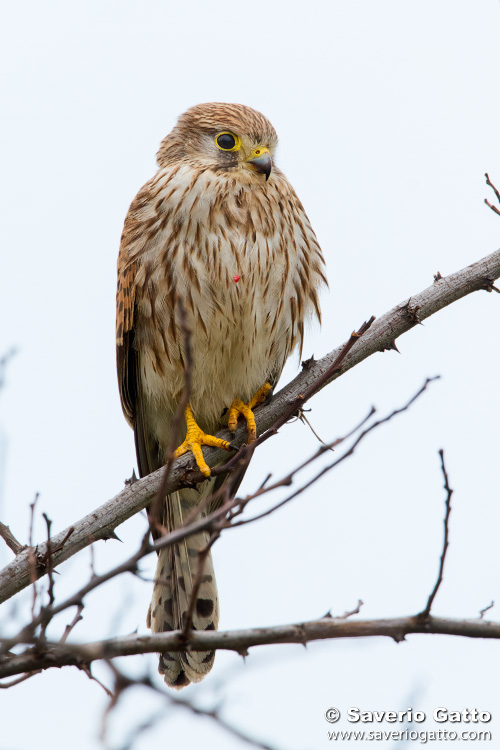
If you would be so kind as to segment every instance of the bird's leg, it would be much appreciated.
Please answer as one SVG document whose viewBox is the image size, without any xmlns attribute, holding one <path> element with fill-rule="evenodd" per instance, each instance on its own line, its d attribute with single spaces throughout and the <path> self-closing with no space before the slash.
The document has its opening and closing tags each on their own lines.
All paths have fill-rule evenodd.
<svg viewBox="0 0 500 750">
<path fill-rule="evenodd" d="M 264 402 L 272 388 L 271 384 L 267 382 L 254 394 L 252 399 L 246 404 L 239 399 L 234 399 L 229 411 L 228 424 L 228 429 L 234 433 L 237 428 L 238 418 L 240 414 L 244 416 L 246 420 L 248 433 L 248 443 L 252 443 L 256 438 L 256 424 L 253 409 L 258 405 Z"/>
<path fill-rule="evenodd" d="M 205 477 L 209 477 L 211 472 L 203 457 L 201 446 L 204 445 L 216 447 L 228 450 L 233 450 L 234 448 L 229 442 L 204 433 L 195 421 L 191 407 L 188 405 L 185 411 L 185 417 L 187 428 L 186 437 L 182 444 L 177 448 L 174 454 L 174 458 L 178 458 L 191 450 L 193 454 L 199 469 Z"/>
</svg>

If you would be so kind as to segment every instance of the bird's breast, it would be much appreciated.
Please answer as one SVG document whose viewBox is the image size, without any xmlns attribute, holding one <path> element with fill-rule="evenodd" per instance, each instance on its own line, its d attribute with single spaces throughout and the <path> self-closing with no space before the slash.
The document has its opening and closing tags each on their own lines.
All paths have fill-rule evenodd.
<svg viewBox="0 0 500 750">
<path fill-rule="evenodd" d="M 307 233 L 294 214 L 294 208 L 279 184 L 253 187 L 249 183 L 204 173 L 197 175 L 177 175 L 177 180 L 167 180 L 155 197 L 155 213 L 151 211 L 151 201 L 143 218 L 148 224 L 149 241 L 144 244 L 137 281 L 140 288 L 136 335 L 141 356 L 142 380 L 148 398 L 161 411 L 174 409 L 183 386 L 188 344 L 192 357 L 192 407 L 199 419 L 212 429 L 222 411 L 236 397 L 246 400 L 273 374 L 279 373 L 302 333 L 304 316 L 311 305 L 306 302 L 309 267 Z M 183 314 L 190 332 L 189 343 L 183 328 Z"/>
</svg>

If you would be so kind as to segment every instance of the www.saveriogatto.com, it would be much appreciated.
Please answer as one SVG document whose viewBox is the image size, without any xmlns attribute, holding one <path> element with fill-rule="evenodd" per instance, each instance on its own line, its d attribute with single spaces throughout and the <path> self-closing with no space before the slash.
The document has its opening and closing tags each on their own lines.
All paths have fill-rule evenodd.
<svg viewBox="0 0 500 750">
<path fill-rule="evenodd" d="M 401 711 L 364 710 L 357 707 L 351 707 L 341 710 L 336 707 L 329 707 L 324 714 L 326 721 L 333 725 L 342 719 L 350 724 L 349 728 L 333 727 L 326 732 L 329 741 L 393 741 L 416 742 L 422 744 L 437 741 L 449 741 L 488 742 L 492 740 L 492 732 L 488 726 L 493 718 L 490 711 L 473 708 L 451 709 L 442 706 L 434 709 L 430 714 L 411 708 Z"/>
</svg>

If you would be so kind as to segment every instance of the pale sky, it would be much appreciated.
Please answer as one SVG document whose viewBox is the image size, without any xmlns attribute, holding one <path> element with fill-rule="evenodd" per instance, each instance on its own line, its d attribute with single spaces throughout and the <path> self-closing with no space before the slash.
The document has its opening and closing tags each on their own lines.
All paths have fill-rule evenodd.
<svg viewBox="0 0 500 750">
<path fill-rule="evenodd" d="M 500 244 L 500 218 L 484 206 L 486 170 L 500 187 L 500 129 L 499 76 L 500 1 L 426 0 L 344 0 L 217 5 L 193 0 L 86 0 L 78 2 L 22 0 L 3 5 L 0 32 L 2 121 L 0 355 L 16 346 L 1 399 L 0 517 L 22 541 L 27 541 L 30 502 L 40 492 L 35 539 L 43 540 L 42 510 L 50 516 L 56 533 L 119 492 L 135 463 L 133 436 L 121 413 L 115 375 L 114 310 L 116 256 L 125 213 L 136 192 L 154 172 L 157 145 L 187 107 L 205 101 L 235 101 L 257 108 L 272 121 L 280 137 L 278 161 L 304 204 L 327 258 L 330 291 L 322 296 L 323 328 L 309 331 L 303 355 L 318 357 L 337 346 L 370 315 L 379 315 L 429 285 L 438 269 L 444 276 L 494 251 Z M 500 603 L 498 469 L 500 391 L 498 387 L 500 296 L 483 292 L 459 301 L 398 340 L 399 351 L 374 356 L 312 399 L 309 419 L 325 441 L 348 431 L 375 404 L 381 416 L 404 403 L 430 375 L 442 376 L 411 410 L 371 435 L 350 460 L 276 515 L 224 535 L 214 551 L 223 629 L 297 622 L 351 609 L 363 599 L 362 619 L 415 614 L 423 608 L 437 576 L 445 499 L 437 450 L 443 447 L 454 495 L 445 579 L 434 606 L 435 615 L 473 619 L 492 599 Z M 327 746 L 326 708 L 380 710 L 478 707 L 494 714 L 488 729 L 500 736 L 499 659 L 497 643 L 440 636 L 409 636 L 404 644 L 373 638 L 253 649 L 245 664 L 234 654 L 219 653 L 210 677 L 181 695 L 208 708 L 224 696 L 223 717 L 282 750 L 314 750 Z M 103 690 L 74 668 L 39 675 L 0 696 L 1 750 L 97 748 L 100 717 L 107 701 Z M 80 641 L 146 630 L 145 617 L 152 585 L 126 576 L 89 597 L 83 620 L 71 636 Z M 136 750 L 154 746 L 232 750 L 248 747 L 188 713 L 171 710 L 135 743 Z M 240 492 L 255 490 L 269 471 L 278 477 L 317 448 L 317 440 L 300 422 L 284 428 L 253 461 Z M 111 717 L 109 748 L 119 750 L 130 729 L 161 708 L 149 692 L 136 688 Z M 124 543 L 99 543 L 95 551 L 97 570 L 105 571 L 135 551 L 146 525 L 141 515 L 116 530 Z M 60 598 L 88 579 L 90 555 L 88 549 L 62 566 L 55 590 Z M 14 612 L 9 602 L 0 611 L 1 632 L 12 632 L 29 609 L 29 592 L 23 593 Z M 121 661 L 129 673 L 156 672 L 156 656 Z M 295 377 L 297 358 L 290 359 L 281 382 Z M 10 562 L 11 552 L 0 546 L 0 564 Z M 107 668 L 95 666 L 96 675 L 109 684 Z M 72 611 L 58 621 L 62 630 Z M 343 719 L 335 728 L 352 729 Z M 500 620 L 498 607 L 488 614 Z"/>
</svg>

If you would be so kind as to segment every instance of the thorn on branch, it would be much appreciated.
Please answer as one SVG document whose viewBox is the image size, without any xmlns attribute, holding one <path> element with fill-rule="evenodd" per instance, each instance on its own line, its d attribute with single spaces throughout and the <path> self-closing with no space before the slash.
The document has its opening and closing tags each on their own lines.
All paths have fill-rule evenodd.
<svg viewBox="0 0 500 750">
<path fill-rule="evenodd" d="M 400 352 L 396 344 L 395 339 L 388 344 L 382 346 L 379 351 L 382 353 L 386 351 L 396 351 L 397 353 L 401 353 Z"/>
<path fill-rule="evenodd" d="M 310 358 L 301 362 L 301 366 L 303 371 L 309 370 L 311 368 L 315 361 L 314 355 L 313 354 Z"/>
<path fill-rule="evenodd" d="M 398 644 L 405 641 L 406 639 L 405 634 L 403 633 L 394 633 L 392 636 L 393 640 Z"/>
<path fill-rule="evenodd" d="M 434 273 L 434 283 L 438 283 L 439 281 L 443 279 L 443 277 L 440 272 L 439 270 L 435 275 Z"/>
<path fill-rule="evenodd" d="M 417 324 L 424 325 L 418 315 L 418 312 L 420 308 L 418 305 L 412 306 L 412 298 L 410 298 L 406 304 L 402 308 L 404 312 L 416 326 Z"/>
<path fill-rule="evenodd" d="M 136 483 L 138 479 L 135 472 L 135 468 L 134 468 L 130 477 L 130 478 L 124 480 L 124 484 L 127 488 L 127 486 L 131 486 Z"/>
<path fill-rule="evenodd" d="M 111 530 L 101 537 L 101 539 L 105 541 L 112 540 L 116 540 L 122 543 L 124 542 L 118 537 L 118 536 L 114 530 Z"/>
</svg>

